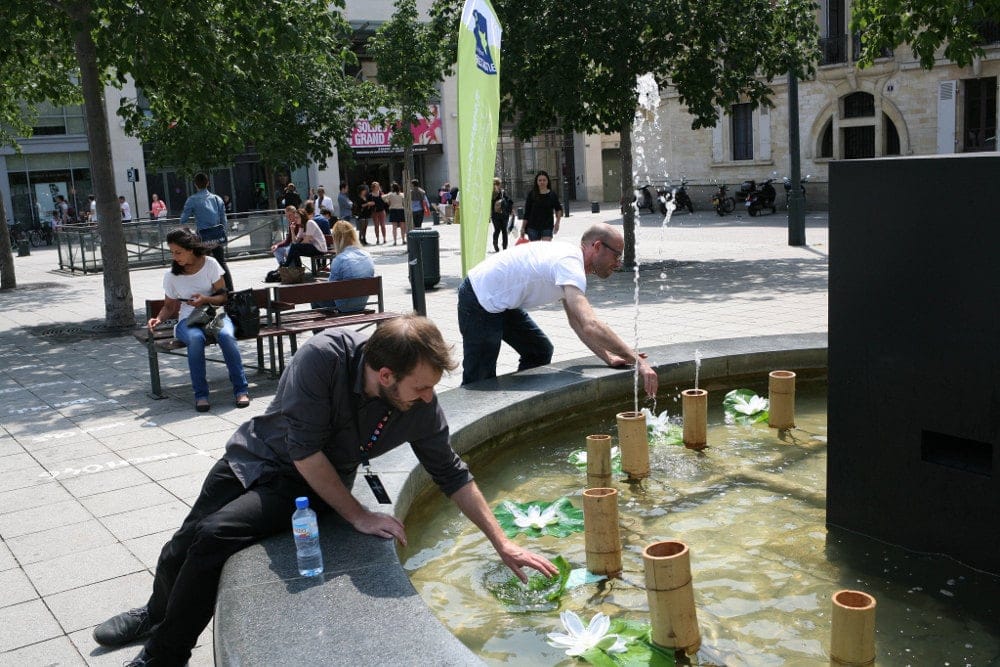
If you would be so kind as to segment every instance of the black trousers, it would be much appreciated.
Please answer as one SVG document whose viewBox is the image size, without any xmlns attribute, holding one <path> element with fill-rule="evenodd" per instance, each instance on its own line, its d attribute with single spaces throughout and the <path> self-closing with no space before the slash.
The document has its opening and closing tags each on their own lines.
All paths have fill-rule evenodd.
<svg viewBox="0 0 1000 667">
<path fill-rule="evenodd" d="M 245 489 L 224 457 L 209 472 L 199 496 L 181 527 L 163 548 L 157 564 L 152 595 L 147 603 L 151 621 L 158 624 L 146 645 L 146 651 L 166 665 L 184 666 L 199 636 L 213 615 L 217 590 L 222 569 L 229 556 L 272 534 L 290 529 L 291 514 L 295 511 L 294 497 L 305 495 L 310 496 L 310 505 L 317 512 L 330 511 L 301 477 L 293 473 L 268 477 Z"/>
<path fill-rule="evenodd" d="M 289 251 L 284 265 L 291 267 L 301 267 L 302 263 L 300 257 L 305 256 L 318 256 L 324 254 L 310 243 L 292 243 L 289 247 Z"/>
<path fill-rule="evenodd" d="M 508 249 L 508 233 L 506 216 L 491 215 L 491 219 L 494 230 L 493 235 L 493 244 L 495 251 L 499 252 L 500 249 L 498 241 L 502 234 L 503 249 Z"/>
</svg>

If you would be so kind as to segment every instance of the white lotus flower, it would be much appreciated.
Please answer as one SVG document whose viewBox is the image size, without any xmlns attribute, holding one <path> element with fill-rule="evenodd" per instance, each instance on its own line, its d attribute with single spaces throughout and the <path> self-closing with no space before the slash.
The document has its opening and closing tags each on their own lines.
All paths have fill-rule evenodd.
<svg viewBox="0 0 1000 667">
<path fill-rule="evenodd" d="M 734 402 L 733 409 L 738 412 L 747 415 L 754 415 L 764 410 L 768 409 L 768 400 L 757 395 L 754 395 L 748 400 L 739 399 Z"/>
<path fill-rule="evenodd" d="M 557 515 L 557 504 L 553 503 L 543 511 L 538 505 L 530 505 L 526 511 L 522 511 L 517 507 L 511 503 L 507 503 L 506 507 L 513 517 L 515 525 L 520 528 L 527 528 L 532 527 L 541 529 L 548 525 L 559 522 L 559 518 Z"/>
<path fill-rule="evenodd" d="M 552 632 L 547 635 L 549 645 L 559 648 L 566 648 L 565 654 L 572 657 L 577 657 L 595 647 L 607 638 L 615 637 L 615 642 L 609 647 L 603 649 L 609 653 L 617 653 L 626 651 L 626 643 L 621 637 L 615 634 L 609 635 L 610 619 L 607 615 L 599 612 L 591 620 L 586 629 L 577 614 L 568 610 L 560 613 L 560 618 L 567 633 Z"/>
<path fill-rule="evenodd" d="M 646 421 L 647 429 L 651 430 L 653 436 L 665 435 L 668 431 L 670 426 L 669 416 L 667 411 L 661 412 L 659 416 L 655 416 L 649 409 L 644 407 L 640 411 L 645 415 Z"/>
</svg>

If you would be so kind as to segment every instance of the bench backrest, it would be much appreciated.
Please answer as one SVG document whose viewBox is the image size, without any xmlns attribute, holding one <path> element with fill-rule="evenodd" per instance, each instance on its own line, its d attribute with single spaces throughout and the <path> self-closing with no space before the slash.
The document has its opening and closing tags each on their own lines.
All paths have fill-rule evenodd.
<svg viewBox="0 0 1000 667">
<path fill-rule="evenodd" d="M 253 289 L 253 293 L 255 300 L 257 306 L 261 309 L 262 313 L 266 310 L 269 302 L 269 289 Z M 146 316 L 147 320 L 155 316 L 162 308 L 164 304 L 164 299 L 158 299 L 154 300 L 145 300 Z"/>
<path fill-rule="evenodd" d="M 358 297 L 377 297 L 377 306 L 378 312 L 384 312 L 381 275 L 370 278 L 331 281 L 292 285 L 274 286 L 272 303 L 285 304 L 290 306 Z"/>
</svg>

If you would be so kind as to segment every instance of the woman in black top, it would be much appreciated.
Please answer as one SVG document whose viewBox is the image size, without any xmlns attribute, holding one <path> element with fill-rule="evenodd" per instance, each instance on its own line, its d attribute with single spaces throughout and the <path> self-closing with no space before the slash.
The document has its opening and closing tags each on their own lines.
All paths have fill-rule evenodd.
<svg viewBox="0 0 1000 667">
<path fill-rule="evenodd" d="M 549 189 L 550 181 L 548 174 L 544 170 L 537 172 L 533 188 L 527 196 L 524 209 L 524 219 L 522 223 L 521 234 L 526 236 L 531 241 L 551 241 L 554 233 L 558 233 L 559 225 L 563 210 L 556 193 Z"/>
</svg>

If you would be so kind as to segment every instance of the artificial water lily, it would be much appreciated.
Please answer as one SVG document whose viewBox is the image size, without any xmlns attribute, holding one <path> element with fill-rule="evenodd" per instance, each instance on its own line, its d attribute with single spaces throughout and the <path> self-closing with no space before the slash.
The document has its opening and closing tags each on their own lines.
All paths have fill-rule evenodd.
<svg viewBox="0 0 1000 667">
<path fill-rule="evenodd" d="M 578 450 L 570 454 L 569 461 L 574 465 L 581 468 L 586 468 L 588 460 L 586 450 Z M 610 456 L 613 466 L 616 464 L 620 466 L 620 448 L 616 446 L 610 449 Z"/>
<path fill-rule="evenodd" d="M 543 510 L 537 505 L 530 505 L 526 511 L 522 511 L 512 503 L 506 501 L 504 504 L 507 509 L 513 516 L 515 525 L 521 528 L 536 528 L 541 529 L 553 523 L 558 522 L 559 518 L 557 514 L 558 507 L 554 504 L 550 505 Z"/>
<path fill-rule="evenodd" d="M 768 400 L 757 395 L 755 395 L 746 400 L 740 399 L 734 402 L 733 408 L 738 412 L 748 415 L 753 415 L 768 409 L 769 405 Z"/>
<path fill-rule="evenodd" d="M 577 657 L 596 647 L 601 649 L 608 653 L 618 653 L 626 651 L 626 642 L 618 635 L 609 633 L 611 621 L 607 615 L 599 612 L 591 620 L 587 627 L 584 627 L 582 621 L 576 613 L 567 610 L 560 614 L 560 618 L 567 633 L 554 632 L 547 635 L 549 644 L 558 648 L 566 648 L 565 654 L 572 657 Z"/>
<path fill-rule="evenodd" d="M 663 411 L 657 416 L 653 414 L 649 408 L 644 407 L 640 410 L 645 417 L 647 428 L 653 436 L 663 435 L 667 433 L 671 425 L 667 411 Z"/>
</svg>

